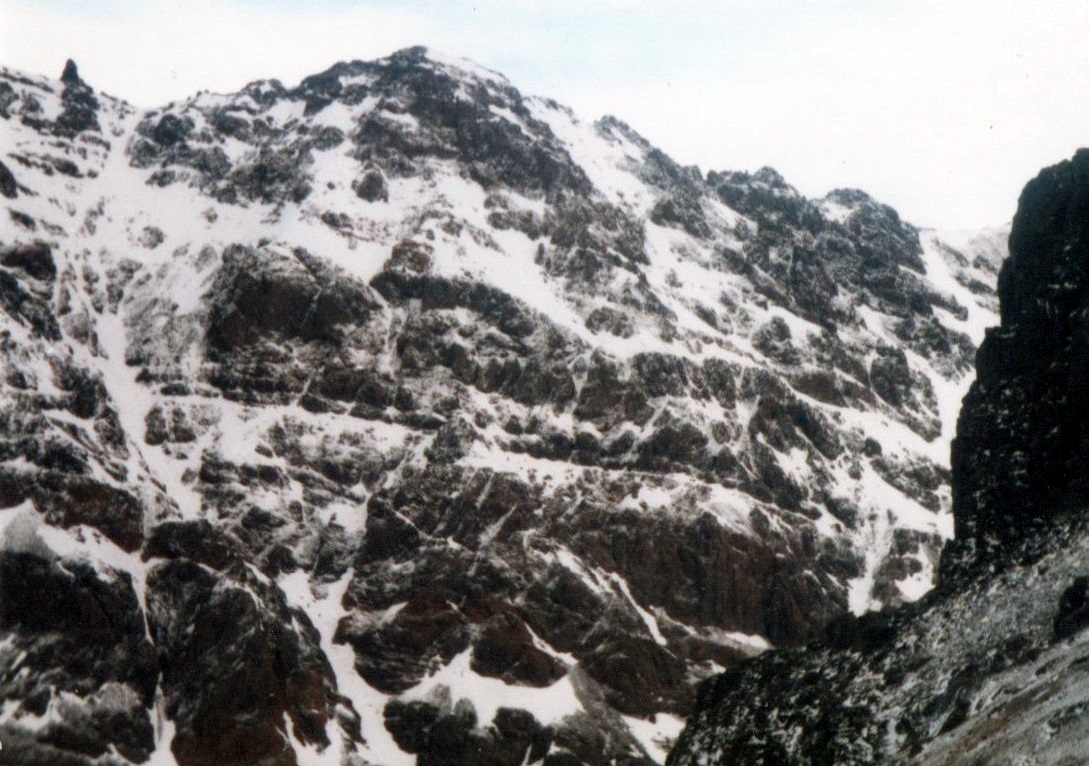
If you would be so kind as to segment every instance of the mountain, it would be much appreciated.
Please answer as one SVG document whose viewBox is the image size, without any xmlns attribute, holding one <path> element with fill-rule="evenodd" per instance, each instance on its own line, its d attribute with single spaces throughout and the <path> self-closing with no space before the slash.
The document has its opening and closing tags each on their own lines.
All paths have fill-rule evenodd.
<svg viewBox="0 0 1089 766">
<path fill-rule="evenodd" d="M 907 225 L 894 210 L 853 189 L 807 200 L 774 171 L 706 173 L 678 165 L 615 117 L 588 124 L 554 101 L 523 96 L 498 73 L 416 47 L 376 61 L 341 63 L 292 87 L 258 81 L 233 94 L 203 94 L 147 112 L 90 88 L 70 61 L 59 81 L 0 69 L 0 318 L 0 741 L 30 763 L 99 763 L 646 764 L 660 761 L 695 703 L 699 682 L 768 647 L 802 646 L 841 615 L 914 601 L 932 586 L 942 545 L 952 532 L 948 455 L 958 404 L 973 376 L 972 357 L 998 307 L 992 285 L 1005 252 L 1004 230 L 944 236 Z"/>
<path fill-rule="evenodd" d="M 1085 426 L 1089 405 L 1084 384 L 1089 345 L 1086 324 L 1089 284 L 1089 151 L 1081 150 L 1070 160 L 1045 170 L 1023 190 L 1010 239 L 1010 256 L 1000 273 L 1001 325 L 989 332 L 977 356 L 978 377 L 964 401 L 954 442 L 952 479 L 956 538 L 943 552 L 940 587 L 912 607 L 836 623 L 826 643 L 803 651 L 771 654 L 717 678 L 702 690 L 699 709 L 669 760 L 673 765 L 771 763 L 1084 764 L 1089 735 L 1087 662 L 1089 658 L 1089 533 L 1084 463 L 1089 447 Z"/>
</svg>

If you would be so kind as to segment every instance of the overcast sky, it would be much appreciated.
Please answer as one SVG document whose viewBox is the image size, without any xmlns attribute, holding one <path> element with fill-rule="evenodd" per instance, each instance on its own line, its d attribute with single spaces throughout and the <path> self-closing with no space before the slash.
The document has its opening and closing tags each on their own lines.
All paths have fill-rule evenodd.
<svg viewBox="0 0 1089 766">
<path fill-rule="evenodd" d="M 149 107 L 202 90 L 233 91 L 254 78 L 277 77 L 289 85 L 342 59 L 379 57 L 407 45 L 426 44 L 502 71 L 523 92 L 554 97 L 590 119 L 610 112 L 625 120 L 677 160 L 707 169 L 754 169 L 771 164 L 803 192 L 817 197 L 836 187 L 856 186 L 897 207 L 908 220 L 924 226 L 964 228 L 1001 224 L 1012 216 L 1021 187 L 1044 165 L 1054 163 L 1089 142 L 1089 3 L 1084 0 L 673 0 L 554 0 L 369 2 L 365 0 L 238 0 L 128 3 L 111 0 L 0 0 L 0 63 L 58 77 L 66 57 L 73 57 L 92 86 Z"/>
</svg>

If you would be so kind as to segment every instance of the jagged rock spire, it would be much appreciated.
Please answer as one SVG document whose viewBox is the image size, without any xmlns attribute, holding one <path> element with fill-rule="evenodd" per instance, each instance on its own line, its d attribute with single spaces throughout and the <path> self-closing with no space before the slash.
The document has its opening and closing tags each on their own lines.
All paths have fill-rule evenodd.
<svg viewBox="0 0 1089 766">
<path fill-rule="evenodd" d="M 71 84 L 80 83 L 81 81 L 76 63 L 72 59 L 68 59 L 64 67 L 60 80 L 66 84 Z"/>
</svg>

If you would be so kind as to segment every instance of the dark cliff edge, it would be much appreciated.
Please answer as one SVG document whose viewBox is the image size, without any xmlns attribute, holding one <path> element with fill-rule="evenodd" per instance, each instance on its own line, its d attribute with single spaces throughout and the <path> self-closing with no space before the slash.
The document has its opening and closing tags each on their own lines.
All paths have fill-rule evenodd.
<svg viewBox="0 0 1089 766">
<path fill-rule="evenodd" d="M 1089 507 L 1089 389 L 1085 385 L 1089 371 L 1089 152 L 1083 148 L 1069 161 L 1044 170 L 1023 191 L 1010 240 L 1010 255 L 1000 274 L 1001 327 L 991 330 L 977 355 L 977 380 L 964 401 L 952 450 L 956 542 L 946 553 L 943 566 L 946 583 L 987 567 L 1003 566 L 1011 549 L 1034 540 L 1038 532 L 1057 519 L 1068 519 Z M 1037 546 L 1029 544 L 1023 555 L 1040 555 Z"/>
<path fill-rule="evenodd" d="M 1010 238 L 1010 255 L 1000 273 L 1001 326 L 990 330 L 976 357 L 978 378 L 965 397 L 952 450 L 955 538 L 942 555 L 940 586 L 920 602 L 901 609 L 836 621 L 823 641 L 801 650 L 767 653 L 705 683 L 696 710 L 666 763 L 676 766 L 696 764 L 1080 763 L 1089 742 L 1088 624 L 1089 529 L 1084 511 L 1089 505 L 1089 335 L 1089 150 L 1081 149 L 1069 160 L 1044 170 L 1023 190 Z"/>
</svg>

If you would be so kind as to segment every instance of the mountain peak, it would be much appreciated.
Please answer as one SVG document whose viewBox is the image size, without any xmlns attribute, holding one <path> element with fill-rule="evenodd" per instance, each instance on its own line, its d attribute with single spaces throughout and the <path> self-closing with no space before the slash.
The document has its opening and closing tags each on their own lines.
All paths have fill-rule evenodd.
<svg viewBox="0 0 1089 766">
<path fill-rule="evenodd" d="M 385 60 L 401 63 L 409 63 L 417 65 L 428 64 L 437 65 L 448 70 L 454 70 L 460 73 L 467 74 L 477 79 L 505 84 L 509 84 L 507 78 L 499 72 L 486 67 L 470 59 L 445 52 L 429 46 L 418 45 L 398 50 L 391 55 Z"/>
<path fill-rule="evenodd" d="M 824 199 L 830 201 L 846 206 L 852 207 L 874 202 L 872 196 L 862 190 L 855 188 L 838 188 L 829 192 Z"/>
</svg>

